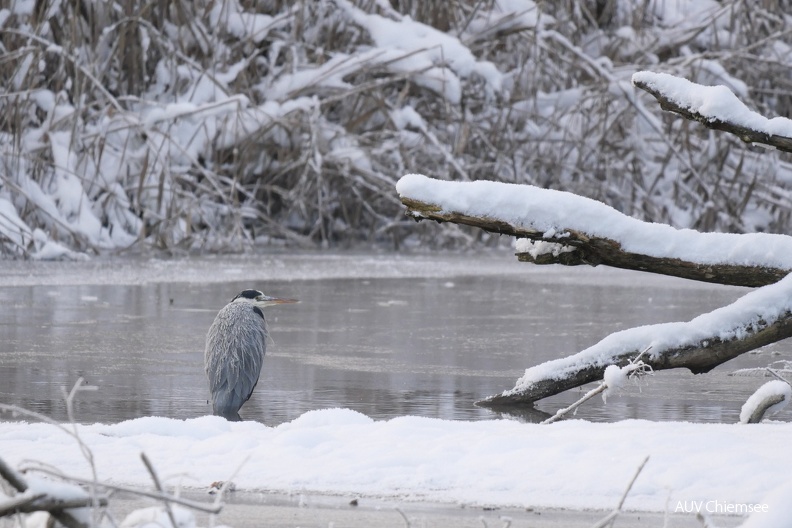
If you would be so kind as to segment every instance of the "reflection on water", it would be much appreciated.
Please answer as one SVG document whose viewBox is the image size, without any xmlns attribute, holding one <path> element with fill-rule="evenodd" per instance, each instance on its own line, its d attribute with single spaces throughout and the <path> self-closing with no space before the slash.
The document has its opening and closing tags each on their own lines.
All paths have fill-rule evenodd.
<svg viewBox="0 0 792 528">
<path fill-rule="evenodd" d="M 455 277 L 451 279 L 344 279 L 260 283 L 174 283 L 128 286 L 29 286 L 0 288 L 0 301 L 4 306 L 0 323 L 0 402 L 19 405 L 63 421 L 66 417 L 62 393 L 80 376 L 100 390 L 79 396 L 75 416 L 81 422 L 114 422 L 149 415 L 190 418 L 210 413 L 203 367 L 204 335 L 217 311 L 240 290 L 257 286 L 270 294 L 302 299 L 300 304 L 270 308 L 267 313 L 273 339 L 258 388 L 240 414 L 272 425 L 293 419 L 311 409 L 345 406 L 379 419 L 410 415 L 469 420 L 498 418 L 499 414 L 474 406 L 474 401 L 512 387 L 527 366 L 582 350 L 612 332 L 637 325 L 688 319 L 737 299 L 745 290 L 605 270 L 552 272 L 526 265 L 524 274 L 499 277 Z M 576 417 L 592 420 L 646 419 L 735 422 L 744 399 L 765 380 L 759 377 L 727 375 L 736 368 L 765 366 L 776 359 L 783 343 L 737 359 L 706 375 L 694 376 L 682 371 L 661 372 L 604 405 L 599 398 L 581 407 Z M 553 412 L 581 396 L 577 390 L 538 403 L 539 411 Z M 523 412 L 523 419 L 539 420 L 541 412 Z"/>
</svg>

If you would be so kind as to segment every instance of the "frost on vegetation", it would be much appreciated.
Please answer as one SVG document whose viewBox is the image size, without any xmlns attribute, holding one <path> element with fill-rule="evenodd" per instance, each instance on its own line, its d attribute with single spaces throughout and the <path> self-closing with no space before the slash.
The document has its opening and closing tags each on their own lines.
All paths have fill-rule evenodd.
<svg viewBox="0 0 792 528">
<path fill-rule="evenodd" d="M 631 74 L 648 66 L 702 84 L 727 86 L 746 107 L 767 115 L 789 115 L 792 101 L 771 83 L 787 74 L 792 58 L 784 18 L 737 1 L 678 2 L 619 0 L 595 11 L 577 9 L 576 4 L 514 0 L 429 2 L 337 0 L 306 2 L 103 2 L 82 10 L 79 3 L 50 2 L 44 12 L 28 1 L 15 0 L 0 7 L 0 163 L 0 254 L 20 258 L 71 258 L 109 251 L 156 248 L 173 251 L 242 250 L 255 244 L 348 245 L 355 243 L 465 245 L 476 241 L 464 228 L 446 226 L 441 234 L 406 219 L 392 185 L 400 174 L 423 171 L 441 179 L 489 179 L 569 191 L 599 200 L 632 217 L 702 230 L 788 232 L 791 214 L 786 200 L 792 168 L 778 153 L 750 151 L 731 138 L 667 122 L 629 84 Z M 496 236 L 480 234 L 493 244 L 501 243 Z"/>
</svg>

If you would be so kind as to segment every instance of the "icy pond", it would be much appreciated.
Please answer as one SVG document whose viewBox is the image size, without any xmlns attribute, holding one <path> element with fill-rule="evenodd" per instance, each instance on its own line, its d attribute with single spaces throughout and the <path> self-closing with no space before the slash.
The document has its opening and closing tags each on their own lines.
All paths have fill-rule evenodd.
<svg viewBox="0 0 792 528">
<path fill-rule="evenodd" d="M 748 290 L 610 269 L 539 267 L 519 263 L 507 251 L 492 255 L 448 254 L 428 255 L 293 253 L 186 259 L 100 259 L 83 263 L 3 262 L 0 268 L 0 402 L 20 405 L 63 421 L 66 417 L 61 388 L 71 386 L 80 375 L 99 390 L 79 396 L 75 419 L 85 423 L 111 423 L 144 416 L 191 418 L 209 413 L 203 363 L 204 336 L 217 311 L 243 288 L 259 288 L 272 295 L 299 298 L 301 304 L 270 308 L 267 314 L 272 337 L 259 386 L 241 412 L 243 418 L 274 425 L 293 420 L 308 410 L 335 407 L 354 409 L 376 419 L 408 415 L 460 420 L 496 419 L 504 415 L 473 405 L 476 400 L 511 388 L 527 367 L 586 348 L 612 332 L 639 325 L 689 319 L 733 301 Z M 766 379 L 758 375 L 733 375 L 734 370 L 765 366 L 784 357 L 789 345 L 782 343 L 743 356 L 705 375 L 694 376 L 685 371 L 661 371 L 605 404 L 598 398 L 582 407 L 576 417 L 594 421 L 616 421 L 633 417 L 657 421 L 736 422 L 743 402 Z M 551 412 L 581 396 L 577 390 L 538 403 L 538 411 Z M 544 416 L 533 410 L 518 417 L 535 422 Z"/>
</svg>

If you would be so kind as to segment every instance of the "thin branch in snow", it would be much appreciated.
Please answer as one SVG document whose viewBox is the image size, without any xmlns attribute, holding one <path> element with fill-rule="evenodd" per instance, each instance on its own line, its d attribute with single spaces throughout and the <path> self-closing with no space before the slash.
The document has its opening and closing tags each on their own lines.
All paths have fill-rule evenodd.
<svg viewBox="0 0 792 528">
<path fill-rule="evenodd" d="M 26 507 L 47 496 L 43 493 L 29 495 L 23 494 L 18 495 L 0 502 L 0 517 L 15 513 L 20 513 Z"/>
<path fill-rule="evenodd" d="M 701 524 L 702 528 L 719 528 L 710 517 L 710 516 L 701 512 L 697 512 L 696 516 L 696 520 Z"/>
<path fill-rule="evenodd" d="M 166 492 L 153 465 L 145 452 L 141 452 L 140 456 L 154 483 L 156 489 L 161 493 L 165 494 Z M 172 506 L 169 501 L 164 501 L 164 507 L 172 526 L 175 528 L 177 525 Z"/>
<path fill-rule="evenodd" d="M 765 367 L 765 370 L 778 379 L 788 384 L 792 385 L 792 382 L 791 382 L 783 377 L 779 374 L 777 373 L 775 369 L 769 367 Z"/>
<path fill-rule="evenodd" d="M 400 514 L 402 518 L 405 523 L 405 527 L 407 528 L 411 528 L 411 523 L 409 519 L 403 511 L 398 507 L 393 508 Z"/>
<path fill-rule="evenodd" d="M 180 505 L 203 512 L 213 514 L 218 514 L 222 510 L 222 506 L 205 504 L 165 493 L 153 492 L 133 487 L 114 484 L 104 482 L 100 484 L 102 488 L 128 493 L 161 501 L 169 502 Z M 35 471 L 67 480 L 79 484 L 90 485 L 93 481 L 71 475 L 67 475 L 58 470 L 36 462 L 28 462 L 21 467 L 25 471 Z"/>
<path fill-rule="evenodd" d="M 18 472 L 9 466 L 7 464 L 1 457 L 0 460 L 0 477 L 4 478 L 14 489 L 23 494 L 28 488 L 28 484 Z"/>
<path fill-rule="evenodd" d="M 608 525 L 612 527 L 617 516 L 621 513 L 623 505 L 632 487 L 649 459 L 649 455 L 647 455 L 637 469 L 627 486 L 616 508 L 605 517 L 593 526 L 592 528 L 603 528 Z"/>
</svg>

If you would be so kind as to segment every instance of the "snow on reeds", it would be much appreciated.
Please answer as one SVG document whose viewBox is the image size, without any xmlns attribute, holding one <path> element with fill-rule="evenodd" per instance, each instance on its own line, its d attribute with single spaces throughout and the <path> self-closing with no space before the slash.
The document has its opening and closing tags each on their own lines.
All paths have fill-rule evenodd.
<svg viewBox="0 0 792 528">
<path fill-rule="evenodd" d="M 608 2 L 592 12 L 577 2 L 535 3 L 529 0 L 456 0 L 448 2 L 361 0 L 156 2 L 152 0 L 62 2 L 11 0 L 0 9 L 0 255 L 31 258 L 73 258 L 112 250 L 239 251 L 261 243 L 332 246 L 363 244 L 459 246 L 492 236 L 455 227 L 417 226 L 404 216 L 393 186 L 402 173 L 419 172 L 445 179 L 491 179 L 566 190 L 597 199 L 638 218 L 704 230 L 789 231 L 788 188 L 792 175 L 787 156 L 748 148 L 735 139 L 664 114 L 629 84 L 631 74 L 639 70 L 668 71 L 702 84 L 726 84 L 744 103 L 767 116 L 788 115 L 792 105 L 787 72 L 792 58 L 784 17 L 742 2 Z"/>
</svg>

